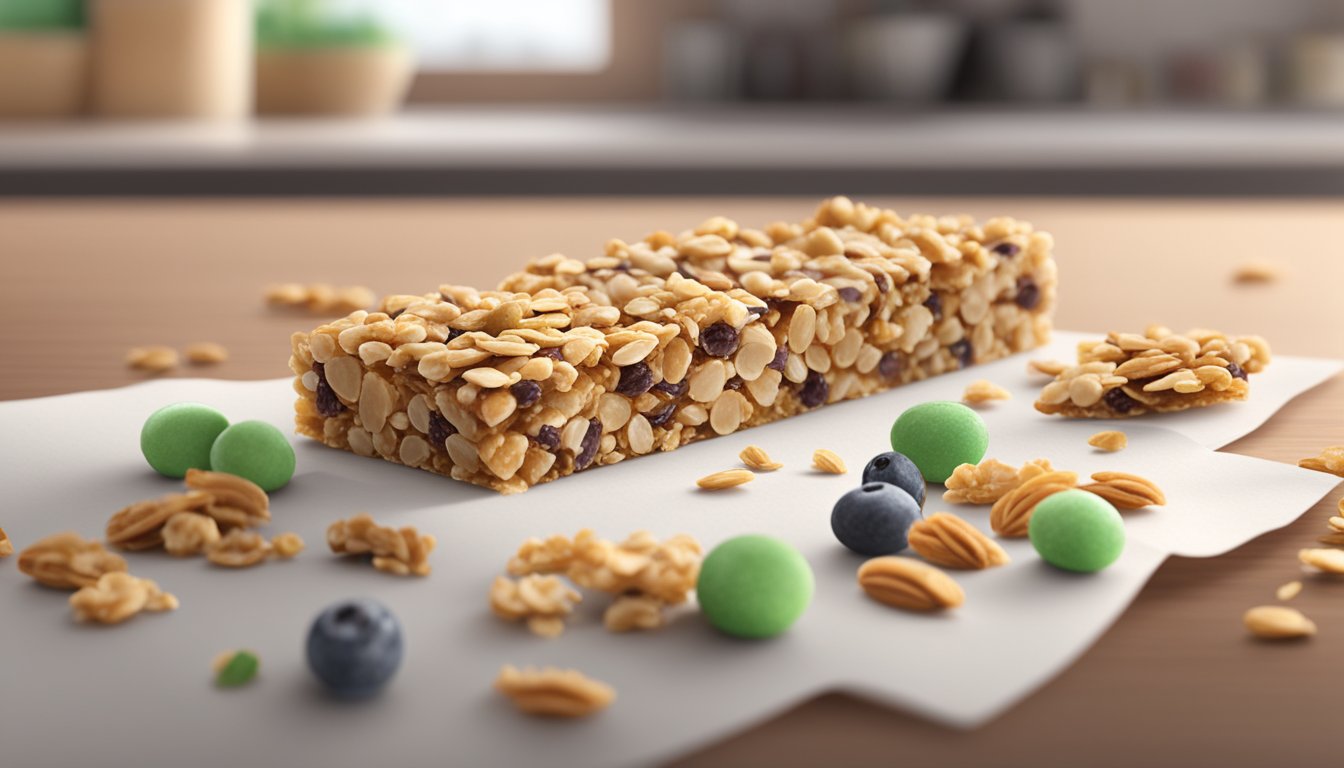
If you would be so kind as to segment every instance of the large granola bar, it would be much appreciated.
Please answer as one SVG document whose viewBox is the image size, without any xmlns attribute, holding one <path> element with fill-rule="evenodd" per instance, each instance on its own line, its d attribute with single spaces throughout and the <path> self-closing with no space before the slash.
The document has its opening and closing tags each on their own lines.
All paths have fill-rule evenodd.
<svg viewBox="0 0 1344 768">
<path fill-rule="evenodd" d="M 1023 222 L 1001 217 L 979 224 L 968 217 L 901 216 L 835 197 L 804 222 L 748 229 L 720 216 L 679 235 L 658 231 L 638 242 L 609 241 L 603 255 L 582 261 L 555 255 L 535 261 L 488 292 L 447 284 L 431 295 L 389 295 L 374 313 L 360 311 L 292 338 L 298 431 L 331 446 L 418 467 L 510 494 L 578 471 L 724 434 L 1038 346 L 1048 340 L 1057 284 L 1051 237 Z"/>
</svg>

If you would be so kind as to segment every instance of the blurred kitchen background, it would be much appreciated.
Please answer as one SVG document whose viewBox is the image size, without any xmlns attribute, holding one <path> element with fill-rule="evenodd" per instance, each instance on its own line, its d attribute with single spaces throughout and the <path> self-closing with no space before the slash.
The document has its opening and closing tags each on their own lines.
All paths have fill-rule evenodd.
<svg viewBox="0 0 1344 768">
<path fill-rule="evenodd" d="M 1344 0 L 311 0 L 0 0 L 0 195 L 235 195 L 740 194 L 1333 195 L 1344 193 Z"/>
</svg>

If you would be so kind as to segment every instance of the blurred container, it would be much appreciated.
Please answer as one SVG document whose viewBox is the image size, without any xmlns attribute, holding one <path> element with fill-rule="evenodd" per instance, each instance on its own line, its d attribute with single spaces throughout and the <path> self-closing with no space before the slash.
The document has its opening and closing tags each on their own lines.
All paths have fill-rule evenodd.
<svg viewBox="0 0 1344 768">
<path fill-rule="evenodd" d="M 741 48 L 736 35 L 724 23 L 709 21 L 688 21 L 671 25 L 665 34 L 663 49 L 663 93 L 669 99 L 689 101 L 728 101 L 739 97 L 742 74 Z"/>
<path fill-rule="evenodd" d="M 1286 56 L 1286 65 L 1291 95 L 1294 101 L 1305 106 L 1335 108 L 1344 107 L 1344 32 L 1303 35 L 1291 43 Z"/>
<path fill-rule="evenodd" d="M 967 32 L 966 24 L 955 16 L 929 13 L 879 15 L 856 23 L 847 31 L 846 42 L 856 91 L 862 98 L 910 103 L 927 103 L 941 100 L 948 95 L 962 53 Z"/>
<path fill-rule="evenodd" d="M 1240 107 L 1254 107 L 1263 105 L 1269 101 L 1271 88 L 1270 65 L 1268 52 L 1262 45 L 1249 43 L 1234 44 L 1221 51 L 1218 58 L 1217 99 L 1221 104 Z"/>
<path fill-rule="evenodd" d="M 269 49 L 258 51 L 256 58 L 256 103 L 258 112 L 265 114 L 295 114 L 363 117 L 382 115 L 396 110 L 404 99 L 414 72 L 413 60 L 409 50 L 399 45 L 375 46 L 338 46 L 317 48 Z"/>
<path fill-rule="evenodd" d="M 1149 89 L 1143 68 L 1134 62 L 1121 60 L 1101 60 L 1090 63 L 1085 69 L 1085 99 L 1091 105 L 1099 107 L 1128 107 L 1143 103 L 1149 98 Z"/>
<path fill-rule="evenodd" d="M 987 26 L 981 34 L 981 60 L 995 97 L 1011 102 L 1058 102 L 1077 98 L 1081 64 L 1067 23 L 1059 19 L 1027 19 L 1005 21 Z"/>
<path fill-rule="evenodd" d="M 114 117 L 162 117 L 234 120 L 249 115 L 252 104 L 252 7 L 249 0 L 91 0 L 95 64 L 92 81 L 94 108 L 101 114 Z"/>
<path fill-rule="evenodd" d="M 83 31 L 0 31 L 0 118 L 46 119 L 73 116 L 82 111 L 85 103 L 88 50 L 87 38 Z"/>
</svg>

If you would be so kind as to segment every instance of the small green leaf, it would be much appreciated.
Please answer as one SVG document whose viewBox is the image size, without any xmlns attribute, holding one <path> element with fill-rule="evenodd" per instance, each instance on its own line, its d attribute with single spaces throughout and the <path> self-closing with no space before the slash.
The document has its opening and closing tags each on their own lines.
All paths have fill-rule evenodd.
<svg viewBox="0 0 1344 768">
<path fill-rule="evenodd" d="M 228 660 L 218 671 L 216 677 L 216 684 L 221 687 L 238 687 L 251 681 L 257 674 L 259 667 L 259 660 L 256 655 L 248 651 L 237 651 Z"/>
</svg>

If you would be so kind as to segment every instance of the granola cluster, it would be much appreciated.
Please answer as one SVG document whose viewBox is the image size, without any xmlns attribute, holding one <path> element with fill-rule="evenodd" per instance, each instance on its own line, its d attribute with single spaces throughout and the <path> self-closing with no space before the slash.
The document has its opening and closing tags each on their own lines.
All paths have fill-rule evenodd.
<svg viewBox="0 0 1344 768">
<path fill-rule="evenodd" d="M 58 589 L 77 589 L 94 585 L 104 574 L 127 571 L 127 564 L 124 558 L 105 549 L 100 541 L 86 540 L 75 532 L 62 532 L 39 540 L 20 552 L 18 559 L 18 569 L 41 584 Z"/>
<path fill-rule="evenodd" d="M 1063 370 L 1042 391 L 1034 407 L 1043 413 L 1088 418 L 1115 418 L 1176 411 L 1246 398 L 1249 392 L 1248 375 L 1262 371 L 1270 363 L 1271 351 L 1265 340 L 1257 336 L 1231 337 L 1217 331 L 1198 329 L 1178 334 L 1163 326 L 1151 326 L 1142 334 L 1110 333 L 1104 341 L 1080 343 L 1077 364 Z"/>
<path fill-rule="evenodd" d="M 1037 346 L 1047 337 L 1056 281 L 1051 238 L 1023 222 L 997 218 L 980 225 L 965 217 L 908 217 L 835 197 L 804 222 L 749 229 L 719 216 L 678 235 L 657 231 L 639 242 L 609 241 L 604 254 L 585 261 L 554 255 L 535 261 L 490 292 L 446 284 L 432 294 L 388 296 L 374 312 L 359 311 L 293 338 L 291 366 L 296 375 L 298 429 L 328 445 L 429 470 L 510 493 L 583 469 L 665 450 Z"/>
<path fill-rule="evenodd" d="M 348 555 L 372 555 L 372 565 L 378 570 L 398 575 L 428 576 L 431 570 L 427 557 L 437 544 L 436 537 L 427 534 L 422 535 L 413 527 L 395 528 L 380 526 L 367 514 L 361 514 L 346 520 L 339 520 L 328 526 L 327 541 L 332 553 Z"/>
<path fill-rule="evenodd" d="M 109 624 L 121 623 L 142 611 L 157 612 L 176 610 L 179 604 L 176 597 L 162 591 L 154 581 L 135 577 L 124 572 L 111 572 L 103 575 L 93 584 L 81 588 L 68 599 L 76 621 Z"/>
</svg>

